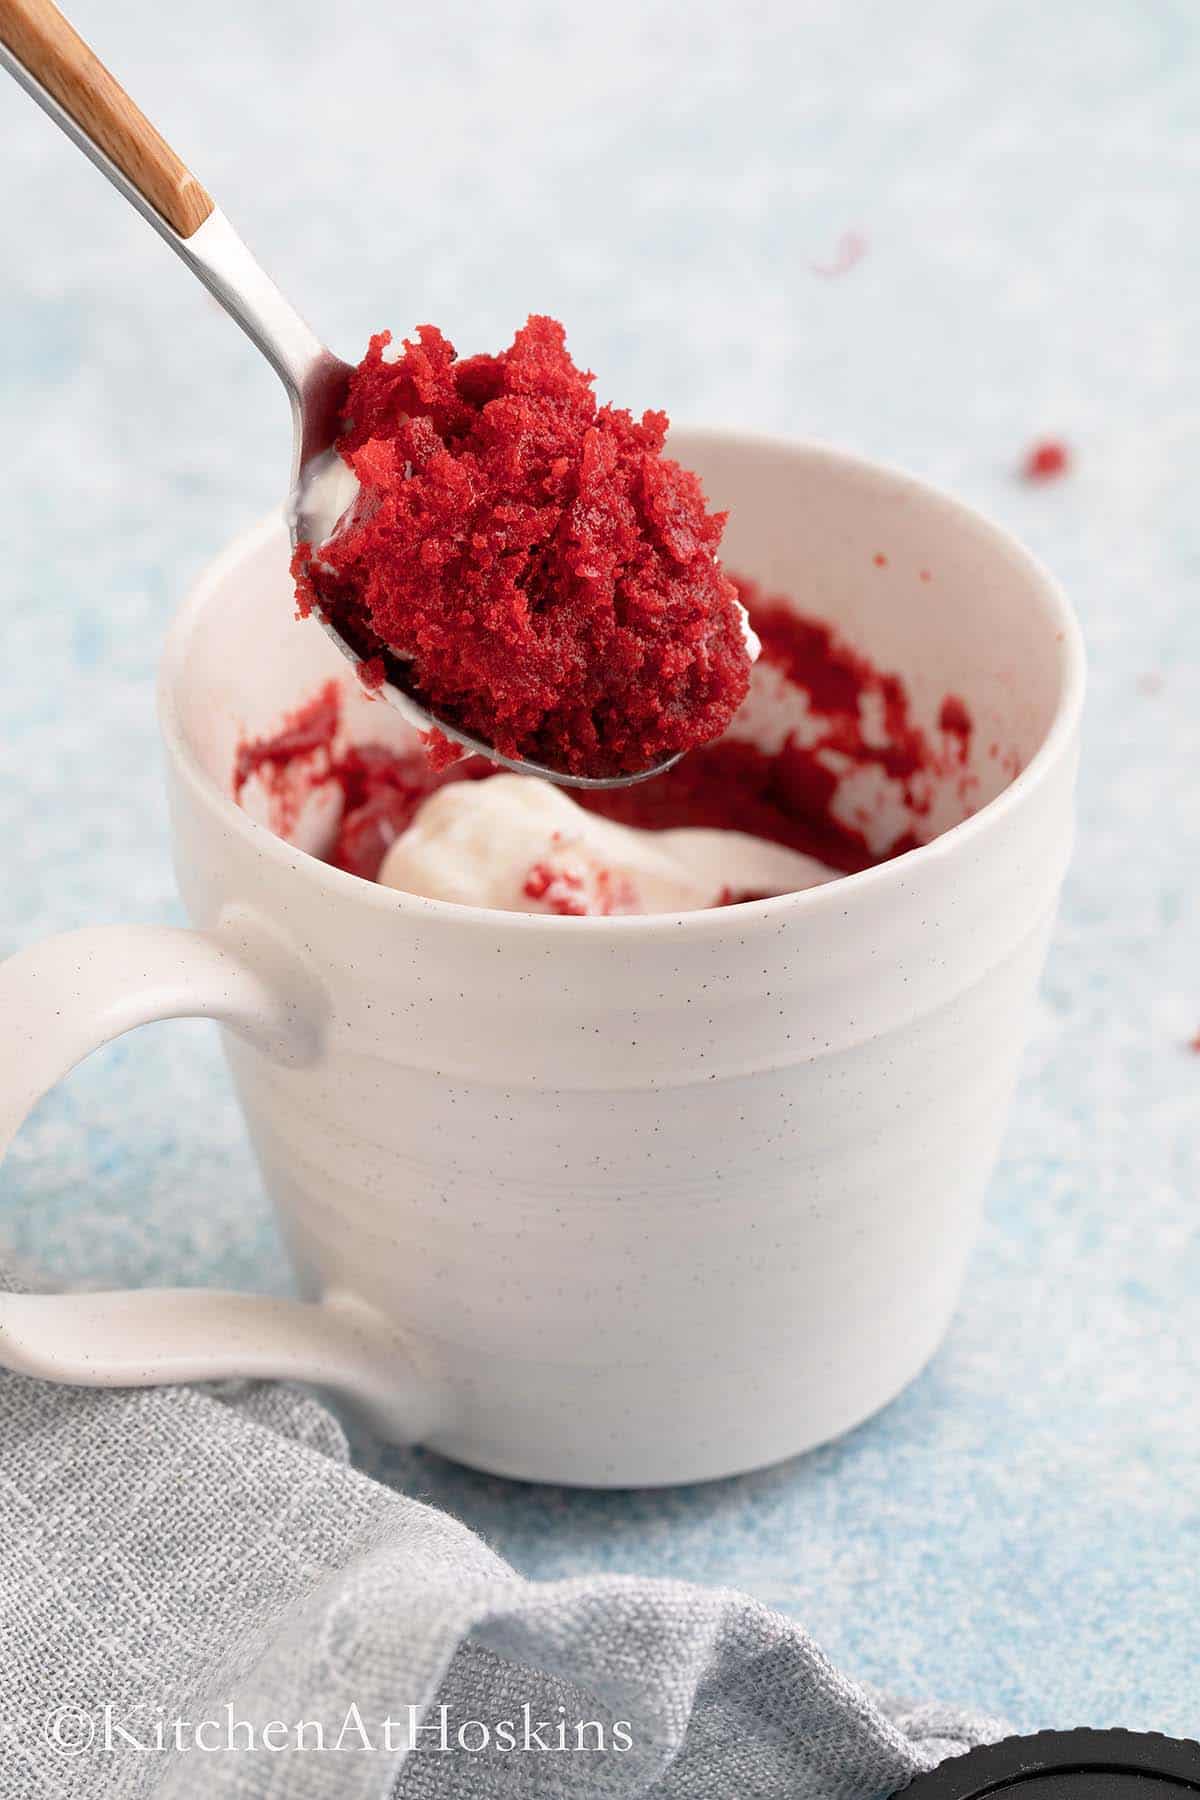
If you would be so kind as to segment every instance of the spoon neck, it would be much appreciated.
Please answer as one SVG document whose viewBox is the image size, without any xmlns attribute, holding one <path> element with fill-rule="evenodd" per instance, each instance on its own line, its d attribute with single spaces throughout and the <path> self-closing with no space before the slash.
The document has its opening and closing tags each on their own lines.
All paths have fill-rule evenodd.
<svg viewBox="0 0 1200 1800">
<path fill-rule="evenodd" d="M 340 365 L 260 265 L 219 207 L 187 240 L 164 231 L 168 241 L 272 365 L 286 389 L 293 411 L 295 447 L 294 479 L 306 457 L 327 444 L 311 444 L 314 403 Z"/>
<path fill-rule="evenodd" d="M 52 6 L 44 3 L 29 14 L 41 14 L 23 55 L 9 45 L 14 19 L 0 18 L 0 68 L 6 69 L 170 246 L 243 329 L 279 374 L 291 401 L 295 429 L 293 483 L 303 462 L 332 443 L 348 371 L 315 335 L 268 276 L 226 218 Z M 58 67 L 59 80 L 48 87 L 35 70 Z M 65 54 L 73 76 L 68 84 L 59 66 Z M 159 176 L 166 186 L 147 180 L 148 172 Z"/>
</svg>

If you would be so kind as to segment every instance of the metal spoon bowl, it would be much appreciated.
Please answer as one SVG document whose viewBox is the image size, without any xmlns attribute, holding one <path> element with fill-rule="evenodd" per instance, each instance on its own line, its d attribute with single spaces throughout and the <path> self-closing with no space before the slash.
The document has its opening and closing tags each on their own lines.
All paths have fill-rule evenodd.
<svg viewBox="0 0 1200 1800">
<path fill-rule="evenodd" d="M 282 380 L 293 410 L 293 452 L 287 516 L 293 547 L 304 541 L 318 547 L 336 528 L 338 509 L 329 509 L 330 476 L 351 368 L 320 341 L 264 271 L 212 199 L 49 0 L 0 0 L 0 62 L 163 238 L 256 344 Z M 680 760 L 677 754 L 632 774 L 601 778 L 580 776 L 527 760 L 511 759 L 432 713 L 403 682 L 403 662 L 394 657 L 379 693 L 419 732 L 433 731 L 513 772 L 539 776 L 560 786 L 596 790 L 624 787 L 662 773 Z M 363 658 L 319 610 L 316 615 L 339 650 L 357 665 Z"/>
</svg>

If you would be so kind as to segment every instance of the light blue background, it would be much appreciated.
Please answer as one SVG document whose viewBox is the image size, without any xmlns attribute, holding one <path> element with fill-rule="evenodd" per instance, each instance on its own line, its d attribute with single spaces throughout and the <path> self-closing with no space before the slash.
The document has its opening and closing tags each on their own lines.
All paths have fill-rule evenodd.
<svg viewBox="0 0 1200 1800">
<path fill-rule="evenodd" d="M 898 1404 L 839 1444 L 770 1473 L 691 1491 L 606 1497 L 519 1488 L 412 1454 L 387 1461 L 390 1477 L 463 1515 L 528 1572 L 625 1569 L 733 1583 L 800 1618 L 849 1670 L 894 1688 L 979 1704 L 1025 1725 L 1119 1722 L 1194 1734 L 1200 1728 L 1197 1251 L 1200 987 L 1197 659 L 1200 655 L 1200 19 L 1194 7 L 1123 0 L 927 4 L 509 3 L 400 9 L 377 0 L 218 0 L 186 10 L 139 0 L 76 0 L 73 15 L 171 135 L 289 291 L 339 349 L 357 354 L 371 329 L 437 320 L 465 350 L 498 346 L 531 308 L 560 315 L 607 396 L 679 417 L 813 435 L 910 466 L 979 505 L 1024 537 L 1062 577 L 1081 610 L 1093 660 L 1078 853 L 966 1303 L 942 1354 Z M 90 921 L 175 918 L 150 682 L 162 631 L 185 585 L 216 546 L 279 497 L 288 455 L 286 410 L 269 371 L 183 270 L 15 88 L 0 87 L 0 491 L 3 495 L 3 656 L 0 660 L 0 951 Z M 212 1033 L 184 1024 L 141 1034 L 95 1057 L 38 1110 L 3 1171 L 3 1236 L 17 1256 L 65 1281 L 285 1285 L 286 1277 Z M 1065 433 L 1079 453 L 1069 480 L 1033 489 L 1013 476 L 1023 446 L 1043 430 Z M 848 229 L 866 233 L 869 254 L 840 280 L 816 275 Z"/>
</svg>

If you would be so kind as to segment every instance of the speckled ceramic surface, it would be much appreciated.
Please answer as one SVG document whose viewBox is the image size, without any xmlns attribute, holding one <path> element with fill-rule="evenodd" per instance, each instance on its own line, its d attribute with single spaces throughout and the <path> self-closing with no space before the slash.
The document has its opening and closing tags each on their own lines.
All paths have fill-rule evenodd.
<svg viewBox="0 0 1200 1800">
<path fill-rule="evenodd" d="M 531 1480 L 611 1487 L 710 1480 L 780 1462 L 857 1426 L 910 1382 L 938 1348 L 956 1304 L 1004 1123 L 1070 849 L 1085 659 L 1067 597 L 1020 546 L 939 492 L 861 460 L 766 438 L 677 433 L 671 446 L 729 516 L 730 563 L 774 592 L 817 591 L 830 624 L 901 682 L 929 758 L 918 782 L 853 765 L 837 782 L 831 811 L 861 819 L 868 841 L 891 845 L 906 827 L 931 836 L 918 850 L 806 891 L 688 915 L 567 920 L 445 904 L 362 881 L 318 860 L 336 824 L 320 787 L 283 805 L 231 789 L 237 751 L 338 681 L 343 741 L 418 746 L 409 723 L 357 684 L 326 635 L 295 621 L 288 538 L 278 514 L 236 540 L 199 579 L 169 636 L 159 682 L 174 861 L 193 932 L 134 922 L 55 935 L 0 963 L 0 1148 L 60 1075 L 128 1029 L 186 1016 L 220 1020 L 259 1166 L 310 1308 L 274 1297 L 148 1290 L 134 1296 L 0 1295 L 0 1364 L 22 1372 L 106 1386 L 257 1375 L 315 1381 L 368 1408 L 367 1422 L 389 1442 L 425 1444 L 477 1468 Z M 738 715 L 737 733 L 767 749 L 809 723 L 806 699 L 765 669 Z M 968 734 L 938 732 L 946 694 L 973 724 Z"/>
<path fill-rule="evenodd" d="M 195 18 L 80 0 L 74 15 L 162 120 L 262 256 L 337 347 L 353 351 L 375 326 L 435 318 L 467 349 L 498 342 L 532 306 L 560 314 L 609 395 L 691 418 L 818 437 L 912 467 L 997 516 L 1048 560 L 1081 608 L 1094 672 L 1083 769 L 1081 841 L 972 1281 L 974 1298 L 929 1371 L 889 1412 L 839 1444 L 771 1473 L 695 1491 L 612 1498 L 518 1489 L 418 1455 L 384 1462 L 394 1479 L 462 1513 L 531 1572 L 618 1567 L 735 1583 L 801 1617 L 837 1660 L 867 1679 L 976 1702 L 1028 1726 L 1088 1719 L 1195 1732 L 1196 1194 L 1200 1064 L 1186 1046 L 1200 1026 L 1200 940 L 1193 882 L 1200 828 L 1186 771 L 1196 762 L 1195 480 L 1200 434 L 1193 319 L 1200 282 L 1194 248 L 1196 23 L 1184 7 L 963 5 L 760 7 L 737 24 L 719 7 L 445 7 L 415 35 L 370 0 L 347 10 L 334 44 L 316 9 L 214 5 Z M 6 539 L 0 802 L 7 845 L 0 945 L 117 917 L 175 920 L 150 676 L 174 598 L 215 547 L 275 500 L 287 466 L 287 418 L 269 372 L 154 239 L 17 91 L 0 94 L 0 146 L 25 172 L 5 193 L 7 251 L 0 279 Z M 282 1284 L 283 1268 L 209 1027 L 180 1024 L 102 1052 L 38 1113 L 5 1166 L 4 1236 L 20 1255 L 69 1279 Z M 1062 431 L 1078 451 L 1069 479 L 1033 489 L 1012 474 L 1028 439 Z M 847 230 L 865 234 L 867 253 L 842 276 L 822 275 Z"/>
</svg>

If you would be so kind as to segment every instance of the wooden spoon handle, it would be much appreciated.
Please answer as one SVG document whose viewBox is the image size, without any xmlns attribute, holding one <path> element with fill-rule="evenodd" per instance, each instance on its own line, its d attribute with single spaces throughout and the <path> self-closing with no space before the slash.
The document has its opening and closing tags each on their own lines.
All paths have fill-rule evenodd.
<svg viewBox="0 0 1200 1800">
<path fill-rule="evenodd" d="M 190 238 L 215 209 L 213 200 L 50 0 L 0 0 L 0 40 L 29 74 L 47 90 L 80 129 L 110 160 L 181 238 Z"/>
</svg>

